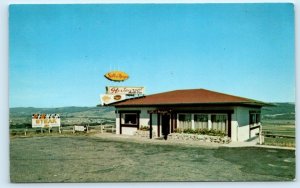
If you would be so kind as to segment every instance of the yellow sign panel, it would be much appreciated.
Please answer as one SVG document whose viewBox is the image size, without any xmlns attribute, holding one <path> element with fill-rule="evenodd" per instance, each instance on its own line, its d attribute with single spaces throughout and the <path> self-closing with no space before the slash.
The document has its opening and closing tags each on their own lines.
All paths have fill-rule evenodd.
<svg viewBox="0 0 300 188">
<path fill-rule="evenodd" d="M 129 78 L 128 74 L 124 72 L 120 71 L 113 71 L 106 73 L 104 76 L 108 79 L 112 81 L 114 81 L 118 82 L 123 81 Z"/>
<path fill-rule="evenodd" d="M 33 128 L 40 127 L 60 127 L 60 118 L 59 114 L 33 114 L 32 117 L 32 126 Z"/>
</svg>

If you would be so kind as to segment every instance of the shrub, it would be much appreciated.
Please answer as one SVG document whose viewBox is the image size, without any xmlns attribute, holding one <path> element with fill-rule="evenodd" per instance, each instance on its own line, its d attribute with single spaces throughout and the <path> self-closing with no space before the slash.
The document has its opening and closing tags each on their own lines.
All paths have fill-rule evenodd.
<svg viewBox="0 0 300 188">
<path fill-rule="evenodd" d="M 142 126 L 138 129 L 141 130 L 146 131 L 150 130 L 150 127 L 146 126 Z"/>
<path fill-rule="evenodd" d="M 197 134 L 196 130 L 190 129 L 192 128 L 186 128 L 188 129 L 184 129 L 183 132 L 184 133 L 193 134 Z"/>
<path fill-rule="evenodd" d="M 176 133 L 182 133 L 183 131 L 184 130 L 180 128 L 176 128 L 176 130 L 175 128 L 173 132 Z"/>
<path fill-rule="evenodd" d="M 179 133 L 196 134 L 206 135 L 215 136 L 221 136 L 221 137 L 225 136 L 225 133 L 219 130 L 209 129 L 192 129 L 190 128 L 186 129 L 178 128 L 174 130 L 175 133 Z"/>
<path fill-rule="evenodd" d="M 32 126 L 32 125 L 28 123 L 24 123 L 22 124 L 16 124 L 10 125 L 10 129 L 18 129 L 31 128 Z"/>
</svg>

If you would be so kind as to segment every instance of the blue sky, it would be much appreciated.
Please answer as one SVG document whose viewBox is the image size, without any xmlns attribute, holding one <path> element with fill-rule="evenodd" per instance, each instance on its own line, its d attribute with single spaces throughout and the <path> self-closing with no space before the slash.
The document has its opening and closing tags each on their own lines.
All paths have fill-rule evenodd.
<svg viewBox="0 0 300 188">
<path fill-rule="evenodd" d="M 120 5 L 14 5 L 9 8 L 9 99 L 10 107 L 29 107 L 94 106 L 100 103 L 99 94 L 105 93 L 105 86 L 145 86 L 148 94 L 180 89 L 202 88 L 269 102 L 295 102 L 294 27 L 294 13 L 292 4 L 172 4 L 166 5 L 160 4 Z M 105 79 L 103 75 L 109 71 L 117 69 L 127 72 L 130 78 L 124 82 L 117 83 Z"/>
</svg>

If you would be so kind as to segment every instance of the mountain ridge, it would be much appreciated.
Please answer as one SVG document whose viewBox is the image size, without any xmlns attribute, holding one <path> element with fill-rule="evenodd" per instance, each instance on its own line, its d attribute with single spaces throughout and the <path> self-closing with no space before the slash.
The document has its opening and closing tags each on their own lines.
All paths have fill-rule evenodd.
<svg viewBox="0 0 300 188">
<path fill-rule="evenodd" d="M 44 113 L 48 114 L 57 113 L 63 117 L 64 116 L 72 117 L 70 116 L 77 117 L 75 116 L 82 117 L 97 117 L 99 116 L 107 118 L 115 118 L 115 108 L 107 106 L 95 107 L 89 107 L 68 106 L 64 107 L 42 108 L 28 107 L 13 107 L 9 109 L 10 117 L 15 117 L 30 116 L 34 113 Z M 288 119 L 295 119 L 295 103 L 285 102 L 283 103 L 271 103 L 275 105 L 273 106 L 262 107 L 262 118 L 270 118 L 275 119 L 273 118 Z"/>
</svg>

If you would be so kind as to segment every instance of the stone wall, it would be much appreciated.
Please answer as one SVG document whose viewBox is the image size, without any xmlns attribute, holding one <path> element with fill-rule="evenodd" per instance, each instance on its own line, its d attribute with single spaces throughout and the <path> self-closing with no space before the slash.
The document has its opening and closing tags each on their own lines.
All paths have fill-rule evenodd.
<svg viewBox="0 0 300 188">
<path fill-rule="evenodd" d="M 224 137 L 218 136 L 200 135 L 196 134 L 178 133 L 172 133 L 168 135 L 168 140 L 185 140 L 190 141 L 188 140 L 195 141 L 207 142 L 220 143 L 227 144 L 231 142 L 231 140 L 230 138 L 226 136 Z M 149 138 L 149 131 L 139 130 L 137 130 L 134 134 L 134 136 L 145 138 Z M 152 133 L 152 137 L 155 138 L 156 136 L 156 132 L 153 131 Z"/>
<path fill-rule="evenodd" d="M 189 140 L 198 141 L 207 142 L 222 143 L 227 144 L 231 142 L 231 141 L 230 137 L 225 136 L 223 137 L 219 136 L 201 135 L 196 134 L 178 133 L 172 133 L 168 135 L 168 139 L 173 140 Z"/>
<path fill-rule="evenodd" d="M 134 134 L 134 136 L 146 138 L 149 138 L 149 131 L 139 130 L 137 130 Z M 154 131 L 152 131 L 152 138 L 155 138 L 156 136 L 156 132 Z"/>
</svg>

